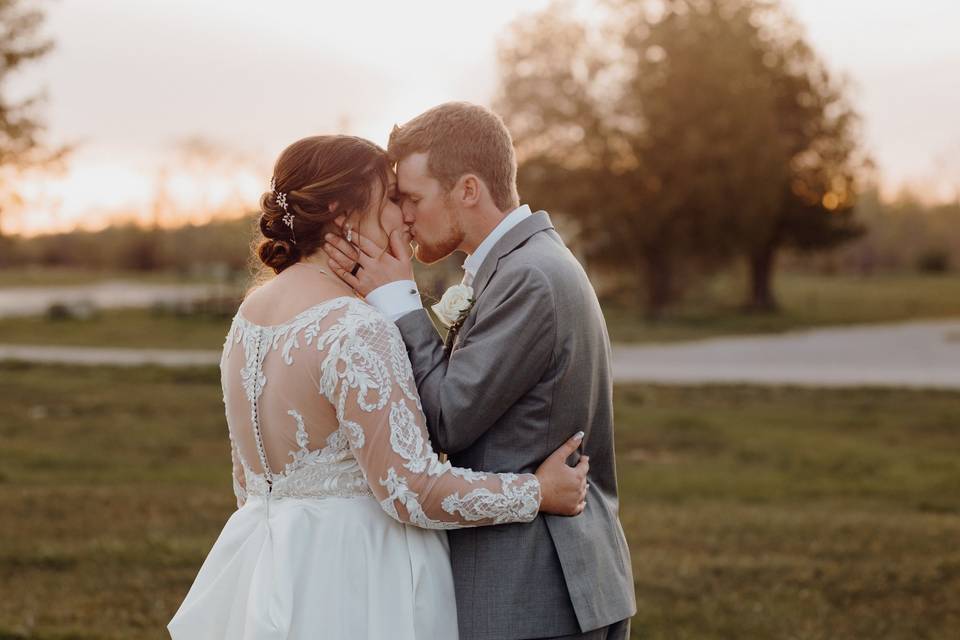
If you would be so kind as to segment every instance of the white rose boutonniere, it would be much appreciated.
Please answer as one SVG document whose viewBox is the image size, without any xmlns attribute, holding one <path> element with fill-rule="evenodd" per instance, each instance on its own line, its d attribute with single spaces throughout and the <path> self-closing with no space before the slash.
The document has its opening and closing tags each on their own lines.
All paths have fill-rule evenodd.
<svg viewBox="0 0 960 640">
<path fill-rule="evenodd" d="M 448 328 L 462 324 L 473 305 L 474 301 L 473 297 L 474 293 L 473 288 L 462 283 L 451 287 L 444 293 L 439 303 L 433 305 L 432 309 L 440 321 Z"/>
</svg>

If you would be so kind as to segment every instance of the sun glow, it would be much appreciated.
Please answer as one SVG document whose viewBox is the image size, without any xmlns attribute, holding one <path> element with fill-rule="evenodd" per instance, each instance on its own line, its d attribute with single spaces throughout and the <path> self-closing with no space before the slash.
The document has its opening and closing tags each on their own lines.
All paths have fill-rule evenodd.
<svg viewBox="0 0 960 640">
<path fill-rule="evenodd" d="M 248 0 L 234 0 L 228 13 L 215 0 L 163 3 L 99 0 L 95 2 L 49 3 L 47 32 L 57 46 L 21 77 L 11 78 L 12 95 L 30 95 L 44 86 L 51 96 L 42 113 L 50 142 L 81 145 L 63 174 L 34 174 L 11 180 L 0 174 L 0 200 L 13 186 L 23 203 L 0 202 L 0 231 L 30 235 L 80 228 L 97 228 L 118 221 L 171 225 L 251 212 L 269 180 L 269 165 L 286 145 L 304 135 L 339 132 L 361 135 L 383 145 L 392 126 L 446 100 L 468 100 L 487 104 L 497 87 L 496 44 L 515 17 L 545 7 L 549 0 L 488 0 L 480 10 L 472 3 L 426 0 L 416 3 L 386 3 L 368 0 L 332 4 L 292 0 L 277 4 Z M 960 199 L 957 67 L 960 62 L 960 40 L 954 35 L 960 4 L 946 0 L 920 0 L 905 11 L 899 4 L 862 0 L 787 0 L 809 31 L 812 43 L 836 73 L 849 75 L 861 89 L 854 96 L 863 117 L 866 148 L 877 161 L 881 194 L 892 199 L 907 185 L 932 202 Z M 226 143 L 211 164 L 179 162 L 175 141 L 197 135 Z M 833 186 L 838 211 L 852 196 Z M 794 186 L 813 203 L 824 203 L 822 194 Z"/>
<path fill-rule="evenodd" d="M 208 222 L 213 219 L 242 215 L 254 209 L 264 188 L 263 177 L 250 170 L 199 173 L 161 168 L 143 170 L 115 164 L 77 164 L 61 174 L 37 174 L 25 176 L 17 186 L 22 205 L 6 214 L 3 221 L 3 232 L 27 236 L 76 229 L 94 230 L 116 223 L 168 226 Z"/>
</svg>

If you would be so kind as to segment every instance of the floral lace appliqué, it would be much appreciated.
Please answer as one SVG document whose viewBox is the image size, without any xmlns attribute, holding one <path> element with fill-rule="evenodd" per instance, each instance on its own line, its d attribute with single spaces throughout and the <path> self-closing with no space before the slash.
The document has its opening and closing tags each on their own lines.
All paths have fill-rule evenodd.
<svg viewBox="0 0 960 640">
<path fill-rule="evenodd" d="M 282 325 L 262 326 L 248 322 L 238 314 L 225 341 L 222 368 L 241 353 L 233 349 L 242 345 L 239 384 L 252 410 L 247 414 L 254 428 L 257 450 L 265 473 L 256 474 L 235 450 L 234 475 L 238 504 L 250 496 L 305 498 L 374 495 L 387 515 L 403 522 L 434 529 L 529 521 L 538 514 L 541 487 L 534 475 L 494 474 L 453 467 L 449 462 L 441 463 L 430 442 L 411 366 L 398 328 L 370 306 L 354 298 L 338 298 L 308 309 Z M 305 407 L 325 399 L 331 403 L 337 418 L 337 428 L 327 436 L 323 448 L 311 449 L 311 436 L 319 426 L 309 424 Z M 292 446 L 280 473 L 268 469 L 262 434 L 272 435 L 268 442 L 290 442 Z M 292 389 L 307 388 L 302 384 L 292 384 L 291 375 L 307 375 L 316 380 L 310 397 L 294 397 Z M 263 416 L 256 409 L 277 396 L 283 398 L 285 415 Z M 271 367 L 268 381 L 263 365 L 271 358 L 280 358 L 283 363 L 300 367 Z M 225 405 L 231 380 L 223 373 Z M 278 439 L 274 429 L 289 430 Z M 316 363 L 302 359 L 315 356 Z"/>
</svg>

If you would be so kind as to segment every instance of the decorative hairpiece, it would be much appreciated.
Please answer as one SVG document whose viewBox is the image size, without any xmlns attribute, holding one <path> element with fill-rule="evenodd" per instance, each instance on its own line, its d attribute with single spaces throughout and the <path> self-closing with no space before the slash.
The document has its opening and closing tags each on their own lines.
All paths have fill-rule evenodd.
<svg viewBox="0 0 960 640">
<path fill-rule="evenodd" d="M 277 192 L 276 187 L 276 182 L 275 177 L 271 177 L 270 186 L 272 192 L 278 205 L 283 209 L 285 213 L 282 218 L 282 220 L 291 230 L 292 242 L 296 245 L 296 240 L 294 232 L 294 214 L 288 210 L 287 195 L 285 192 Z"/>
</svg>

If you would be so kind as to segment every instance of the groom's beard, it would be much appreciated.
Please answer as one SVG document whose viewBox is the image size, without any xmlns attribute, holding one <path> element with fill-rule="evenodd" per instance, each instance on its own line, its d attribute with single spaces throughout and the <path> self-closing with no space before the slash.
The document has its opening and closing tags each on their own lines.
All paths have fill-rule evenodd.
<svg viewBox="0 0 960 640">
<path fill-rule="evenodd" d="M 414 253 L 415 258 L 423 264 L 432 264 L 445 258 L 455 251 L 456 251 L 463 241 L 463 232 L 459 224 L 451 223 L 446 234 L 438 241 L 428 244 L 424 243 L 420 236 L 415 237 L 416 245 Z"/>
</svg>

